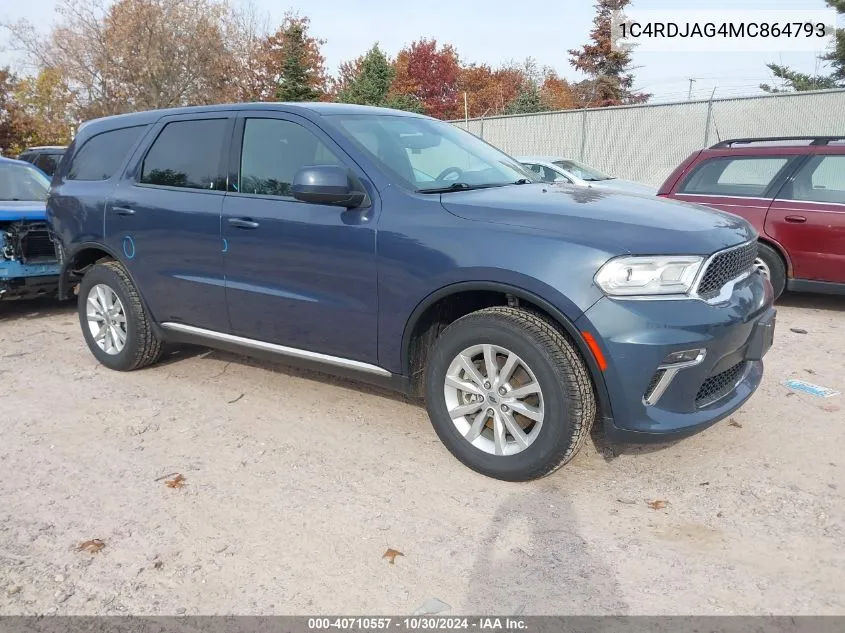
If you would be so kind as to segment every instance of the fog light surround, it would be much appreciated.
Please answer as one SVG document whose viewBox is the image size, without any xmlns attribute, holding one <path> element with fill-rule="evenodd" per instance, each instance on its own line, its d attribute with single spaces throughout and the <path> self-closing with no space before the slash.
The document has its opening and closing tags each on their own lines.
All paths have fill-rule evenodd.
<svg viewBox="0 0 845 633">
<path fill-rule="evenodd" d="M 647 406 L 654 406 L 666 391 L 678 373 L 684 369 L 698 365 L 703 361 L 706 355 L 706 349 L 702 348 L 673 352 L 667 355 L 656 370 L 664 372 L 652 390 L 643 399 L 643 403 Z"/>
<path fill-rule="evenodd" d="M 706 349 L 698 348 L 699 349 L 694 349 L 672 352 L 665 357 L 661 363 L 661 367 L 671 366 L 683 363 L 694 363 L 696 364 L 702 361 L 706 355 Z"/>
</svg>

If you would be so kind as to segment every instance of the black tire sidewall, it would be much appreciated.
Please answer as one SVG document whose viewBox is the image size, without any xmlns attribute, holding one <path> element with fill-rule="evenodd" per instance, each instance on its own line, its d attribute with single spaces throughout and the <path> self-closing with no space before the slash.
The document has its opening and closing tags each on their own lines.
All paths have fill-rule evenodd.
<svg viewBox="0 0 845 633">
<path fill-rule="evenodd" d="M 560 462 L 561 456 L 574 440 L 572 415 L 565 398 L 567 377 L 559 374 L 553 361 L 530 335 L 504 320 L 485 317 L 484 321 L 457 322 L 443 333 L 429 356 L 426 369 L 426 402 L 430 418 L 438 436 L 451 453 L 464 464 L 480 473 L 500 479 L 519 481 L 534 478 Z M 501 346 L 520 356 L 532 369 L 542 390 L 544 402 L 544 420 L 538 436 L 527 449 L 514 455 L 498 456 L 487 453 L 471 445 L 459 432 L 449 415 L 443 391 L 445 376 L 449 366 L 458 353 L 471 346 L 486 343 Z"/>
<path fill-rule="evenodd" d="M 80 284 L 78 300 L 78 316 L 85 340 L 90 350 L 99 362 L 109 368 L 121 371 L 129 369 L 138 353 L 139 337 L 137 333 L 138 321 L 135 311 L 136 307 L 132 303 L 124 281 L 113 269 L 103 265 L 96 265 L 86 273 Z M 126 317 L 127 337 L 125 347 L 117 354 L 108 354 L 100 348 L 94 340 L 89 328 L 86 314 L 88 294 L 93 287 L 99 284 L 106 285 L 114 291 L 122 303 Z"/>
<path fill-rule="evenodd" d="M 784 292 L 786 284 L 786 267 L 780 255 L 773 249 L 766 244 L 760 243 L 758 246 L 758 257 L 764 261 L 768 267 L 770 272 L 770 279 L 774 292 L 774 298 L 776 299 Z"/>
</svg>

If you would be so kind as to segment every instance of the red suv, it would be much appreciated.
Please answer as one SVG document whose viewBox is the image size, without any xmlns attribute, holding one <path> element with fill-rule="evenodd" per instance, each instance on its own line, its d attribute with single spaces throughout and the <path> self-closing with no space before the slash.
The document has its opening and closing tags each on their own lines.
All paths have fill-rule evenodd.
<svg viewBox="0 0 845 633">
<path fill-rule="evenodd" d="M 755 266 L 771 279 L 776 298 L 785 290 L 845 294 L 845 137 L 781 137 L 726 140 L 691 155 L 674 171 L 660 188 L 658 195 L 714 207 L 742 217 L 752 224 L 759 234 L 759 255 Z"/>
</svg>

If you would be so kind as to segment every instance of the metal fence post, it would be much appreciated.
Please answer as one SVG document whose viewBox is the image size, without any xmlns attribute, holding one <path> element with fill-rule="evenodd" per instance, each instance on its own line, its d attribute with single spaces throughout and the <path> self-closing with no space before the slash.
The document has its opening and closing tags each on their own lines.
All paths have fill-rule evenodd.
<svg viewBox="0 0 845 633">
<path fill-rule="evenodd" d="M 712 118 L 713 102 L 714 97 L 716 89 L 715 86 L 708 102 L 708 107 L 705 127 L 704 144 L 703 148 L 707 148 L 709 145 L 709 131 Z"/>
<path fill-rule="evenodd" d="M 587 115 L 587 111 L 585 108 L 582 113 L 582 119 L 581 140 L 579 160 L 583 162 L 584 161 L 586 142 L 586 131 Z"/>
</svg>

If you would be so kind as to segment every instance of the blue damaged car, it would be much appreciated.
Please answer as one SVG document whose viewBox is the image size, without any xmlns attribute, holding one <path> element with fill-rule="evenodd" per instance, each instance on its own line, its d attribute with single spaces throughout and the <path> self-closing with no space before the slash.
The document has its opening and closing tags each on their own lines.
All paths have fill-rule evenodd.
<svg viewBox="0 0 845 633">
<path fill-rule="evenodd" d="M 30 298 L 53 295 L 56 291 L 60 267 L 55 246 L 47 225 L 45 203 L 51 183 L 44 173 L 26 162 L 0 157 L 0 300 L 15 298 Z"/>
</svg>

